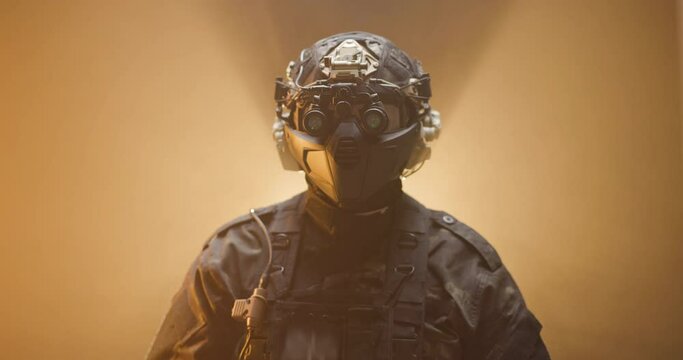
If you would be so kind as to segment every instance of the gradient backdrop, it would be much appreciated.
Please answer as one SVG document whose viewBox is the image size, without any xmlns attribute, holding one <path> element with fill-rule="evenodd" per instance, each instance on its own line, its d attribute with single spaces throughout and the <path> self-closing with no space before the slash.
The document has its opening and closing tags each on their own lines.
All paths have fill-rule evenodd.
<svg viewBox="0 0 683 360">
<path fill-rule="evenodd" d="M 431 162 L 404 183 L 406 190 L 430 207 L 448 210 L 483 233 L 496 247 L 525 294 L 528 303 L 545 326 L 543 333 L 554 359 L 682 359 L 683 183 L 681 103 L 677 14 L 683 14 L 674 1 L 476 1 L 159 1 L 0 1 L 0 351 L 2 359 L 142 359 L 186 269 L 204 241 L 218 225 L 253 208 L 282 200 L 305 188 L 302 174 L 282 172 L 270 137 L 273 79 L 302 48 L 331 33 L 360 29 L 385 35 L 422 61 L 434 80 L 434 106 L 443 112 L 444 128 Z"/>
</svg>

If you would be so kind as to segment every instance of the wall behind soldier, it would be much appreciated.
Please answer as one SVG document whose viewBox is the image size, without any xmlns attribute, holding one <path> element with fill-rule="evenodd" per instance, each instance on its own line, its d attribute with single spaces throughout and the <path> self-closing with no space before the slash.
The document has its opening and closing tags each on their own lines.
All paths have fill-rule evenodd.
<svg viewBox="0 0 683 360">
<path fill-rule="evenodd" d="M 405 182 L 405 190 L 430 207 L 447 210 L 479 230 L 496 247 L 525 294 L 528 303 L 545 326 L 543 335 L 555 359 L 680 359 L 681 288 L 683 189 L 678 45 L 674 1 L 535 1 L 363 2 L 356 0 L 319 2 L 175 1 L 4 1 L 0 3 L 0 274 L 2 287 L 0 340 L 4 357 L 14 359 L 141 359 L 185 272 L 203 242 L 218 225 L 252 208 L 281 200 L 305 188 L 301 174 L 282 172 L 269 135 L 272 116 L 272 81 L 301 48 L 330 33 L 359 29 L 383 34 L 420 59 L 433 77 L 435 107 L 442 111 L 444 130 L 425 168 Z"/>
</svg>

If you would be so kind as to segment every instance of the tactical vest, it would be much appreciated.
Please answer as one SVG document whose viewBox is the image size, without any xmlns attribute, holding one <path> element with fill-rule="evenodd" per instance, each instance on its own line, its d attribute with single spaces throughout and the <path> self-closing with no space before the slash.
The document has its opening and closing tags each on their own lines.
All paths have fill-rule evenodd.
<svg viewBox="0 0 683 360">
<path fill-rule="evenodd" d="M 251 350 L 247 358 L 255 360 L 300 360 L 304 359 L 349 360 L 409 360 L 422 359 L 428 251 L 428 240 L 425 235 L 427 217 L 417 208 L 402 206 L 396 213 L 395 225 L 385 243 L 383 279 L 377 291 L 365 293 L 345 289 L 321 290 L 315 294 L 315 301 L 294 291 L 290 291 L 301 238 L 300 216 L 295 208 L 281 209 L 275 212 L 273 221 L 268 226 L 272 241 L 273 257 L 268 290 L 268 307 L 267 320 L 261 331 L 254 334 L 250 340 Z"/>
</svg>

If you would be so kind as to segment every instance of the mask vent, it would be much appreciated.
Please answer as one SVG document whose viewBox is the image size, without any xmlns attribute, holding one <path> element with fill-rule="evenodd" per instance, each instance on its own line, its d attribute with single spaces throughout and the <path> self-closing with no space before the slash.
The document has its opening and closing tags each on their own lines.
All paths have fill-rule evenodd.
<svg viewBox="0 0 683 360">
<path fill-rule="evenodd" d="M 360 159 L 360 153 L 359 148 L 357 142 L 353 138 L 347 137 L 343 137 L 338 140 L 337 144 L 334 158 L 338 165 L 343 166 L 351 166 L 357 163 Z"/>
</svg>

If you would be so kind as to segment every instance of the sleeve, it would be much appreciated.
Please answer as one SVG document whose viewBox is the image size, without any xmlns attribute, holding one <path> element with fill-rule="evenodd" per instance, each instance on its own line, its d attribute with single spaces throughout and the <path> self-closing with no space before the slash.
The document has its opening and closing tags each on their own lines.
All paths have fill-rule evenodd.
<svg viewBox="0 0 683 360">
<path fill-rule="evenodd" d="M 525 304 L 521 292 L 505 266 L 501 266 L 492 272 L 487 271 L 479 273 L 478 304 L 480 320 L 474 334 L 474 358 L 492 360 L 549 360 L 550 356 L 540 336 L 541 325 Z"/>
<path fill-rule="evenodd" d="M 216 253 L 211 247 L 221 246 L 213 239 L 205 248 L 191 266 L 181 288 L 174 297 L 170 308 L 155 338 L 147 356 L 147 360 L 212 359 L 230 359 L 243 332 L 242 325 L 233 320 L 230 315 L 234 299 L 228 285 L 229 281 L 220 261 L 215 258 Z"/>
</svg>

